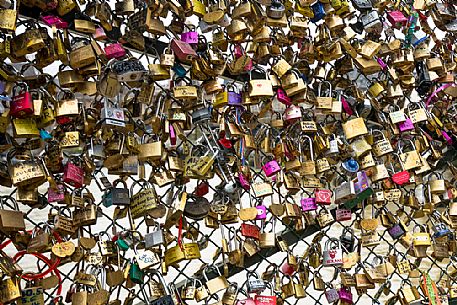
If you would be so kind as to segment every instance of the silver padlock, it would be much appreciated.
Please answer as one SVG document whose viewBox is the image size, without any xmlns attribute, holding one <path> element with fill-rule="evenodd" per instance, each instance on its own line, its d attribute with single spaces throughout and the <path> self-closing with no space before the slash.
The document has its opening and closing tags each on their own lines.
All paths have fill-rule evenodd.
<svg viewBox="0 0 457 305">
<path fill-rule="evenodd" d="M 114 106 L 116 107 L 109 107 L 108 103 L 106 102 L 104 107 L 102 108 L 101 113 L 101 122 L 102 120 L 104 126 L 113 128 L 114 127 L 118 127 L 123 128 L 126 126 L 125 119 L 124 110 L 121 108 Z"/>
<path fill-rule="evenodd" d="M 217 26 L 216 24 L 212 24 L 210 25 L 207 23 L 202 19 L 199 22 L 199 27 L 202 32 L 203 33 L 207 33 L 211 32 L 217 28 Z"/>
<path fill-rule="evenodd" d="M 338 291 L 332 286 L 330 289 L 326 290 L 325 291 L 325 295 L 328 302 L 329 303 L 333 303 L 340 299 L 339 298 Z"/>
<path fill-rule="evenodd" d="M 157 223 L 154 227 L 154 231 L 150 233 L 148 233 L 144 236 L 145 248 L 148 249 L 153 247 L 158 246 L 164 243 L 164 236 L 163 231 L 160 226 L 161 225 Z"/>
<path fill-rule="evenodd" d="M 329 146 L 328 154 L 338 154 L 339 152 L 338 140 L 335 135 L 330 135 Z"/>
<path fill-rule="evenodd" d="M 372 33 L 374 32 L 379 33 L 383 30 L 383 25 L 379 17 L 378 11 L 377 10 L 373 10 L 368 13 L 363 15 L 360 17 L 360 21 L 361 21 L 365 31 L 368 33 Z"/>
<path fill-rule="evenodd" d="M 356 195 L 355 190 L 354 182 L 351 180 L 352 181 L 347 181 L 342 183 L 336 187 L 335 187 L 334 191 L 335 199 L 335 203 L 339 203 L 345 200 L 349 200 L 355 198 Z"/>
<path fill-rule="evenodd" d="M 11 7 L 12 4 L 10 0 L 0 0 L 0 7 L 3 8 L 7 9 Z"/>
<path fill-rule="evenodd" d="M 279 1 L 272 1 L 271 5 L 267 7 L 266 14 L 267 12 L 268 17 L 272 18 L 273 19 L 281 19 L 283 16 L 285 12 L 285 6 Z"/>
<path fill-rule="evenodd" d="M 257 273 L 253 271 L 249 271 L 247 274 L 247 287 L 248 293 L 260 293 L 266 289 L 266 285 L 265 281 L 260 278 Z"/>
<path fill-rule="evenodd" d="M 228 27 L 231 23 L 231 19 L 229 17 L 227 13 L 225 13 L 223 17 L 224 18 L 221 18 L 217 24 L 222 27 Z"/>
<path fill-rule="evenodd" d="M 326 241 L 323 253 L 323 265 L 326 266 L 333 266 L 342 265 L 343 263 L 343 254 L 340 242 L 337 238 L 331 238 Z"/>
</svg>

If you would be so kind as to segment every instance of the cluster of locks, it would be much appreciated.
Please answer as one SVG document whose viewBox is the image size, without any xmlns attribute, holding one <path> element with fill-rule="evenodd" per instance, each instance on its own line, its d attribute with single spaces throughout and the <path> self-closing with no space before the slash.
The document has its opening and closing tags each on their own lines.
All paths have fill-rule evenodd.
<svg viewBox="0 0 457 305">
<path fill-rule="evenodd" d="M 0 186 L 1 277 L 0 303 L 28 305 L 58 304 L 87 305 L 129 305 L 141 302 L 156 305 L 191 304 L 250 305 L 301 304 L 306 301 L 341 304 L 457 304 L 457 186 L 456 58 L 457 6 L 453 0 L 177 0 L 1 0 L 0 5 Z"/>
</svg>

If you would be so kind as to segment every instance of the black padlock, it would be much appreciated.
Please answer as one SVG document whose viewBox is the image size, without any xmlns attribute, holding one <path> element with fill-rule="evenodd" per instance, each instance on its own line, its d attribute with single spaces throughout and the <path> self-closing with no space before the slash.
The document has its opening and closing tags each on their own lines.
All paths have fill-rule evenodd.
<svg viewBox="0 0 457 305">
<path fill-rule="evenodd" d="M 129 190 L 127 186 L 126 182 L 120 179 L 116 179 L 118 180 L 113 181 L 113 187 L 110 192 L 111 193 L 112 203 L 114 205 L 129 205 L 130 203 L 130 197 Z M 115 186 L 119 183 L 120 183 L 124 186 L 122 188 L 118 188 Z"/>
<path fill-rule="evenodd" d="M 416 63 L 416 71 L 417 75 L 416 80 L 416 86 L 417 84 L 416 90 L 420 96 L 424 96 L 427 95 L 430 90 L 432 86 L 432 82 L 429 73 L 428 69 L 424 61 L 419 61 L 417 62 Z"/>
<path fill-rule="evenodd" d="M 342 246 L 343 252 L 348 252 L 346 253 L 354 252 L 356 248 L 355 237 L 353 229 L 350 227 L 345 227 L 343 230 L 342 234 L 340 237 L 340 242 Z"/>
</svg>

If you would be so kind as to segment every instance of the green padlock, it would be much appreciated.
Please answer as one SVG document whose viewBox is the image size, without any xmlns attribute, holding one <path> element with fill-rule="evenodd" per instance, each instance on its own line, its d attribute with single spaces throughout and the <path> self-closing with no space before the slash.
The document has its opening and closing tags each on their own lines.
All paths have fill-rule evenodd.
<svg viewBox="0 0 457 305">
<path fill-rule="evenodd" d="M 125 240 L 120 237 L 116 240 L 116 243 L 119 248 L 120 249 L 124 251 L 127 251 L 129 249 L 129 245 Z"/>
<path fill-rule="evenodd" d="M 138 263 L 137 263 L 135 258 L 134 257 L 131 261 L 131 264 L 129 272 L 129 276 L 133 283 L 138 284 L 143 284 L 144 280 L 144 273 L 139 267 Z"/>
</svg>

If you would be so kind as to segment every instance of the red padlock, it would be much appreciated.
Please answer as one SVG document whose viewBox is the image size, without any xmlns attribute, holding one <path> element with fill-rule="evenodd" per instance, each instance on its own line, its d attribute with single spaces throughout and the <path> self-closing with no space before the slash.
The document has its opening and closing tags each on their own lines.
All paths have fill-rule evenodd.
<svg viewBox="0 0 457 305">
<path fill-rule="evenodd" d="M 187 43 L 177 39 L 172 39 L 171 44 L 171 48 L 175 55 L 181 62 L 191 64 L 193 59 L 197 57 L 197 54 L 193 48 Z"/>
<path fill-rule="evenodd" d="M 241 226 L 241 232 L 244 237 L 250 237 L 258 240 L 260 237 L 260 230 L 258 226 L 256 225 L 244 223 L 242 223 Z"/>
<path fill-rule="evenodd" d="M 316 189 L 315 192 L 316 203 L 325 205 L 329 205 L 331 204 L 332 194 L 333 194 L 331 190 L 327 189 Z"/>
<path fill-rule="evenodd" d="M 197 186 L 194 192 L 197 197 L 202 197 L 208 193 L 209 191 L 209 186 L 208 182 L 202 181 Z"/>
<path fill-rule="evenodd" d="M 69 161 L 65 166 L 64 171 L 63 180 L 64 182 L 69 184 L 76 188 L 80 188 L 83 186 L 84 180 L 84 170 L 80 167 L 76 165 Z"/>
<path fill-rule="evenodd" d="M 255 304 L 258 305 L 276 305 L 277 303 L 277 297 L 274 295 L 255 295 Z"/>
<path fill-rule="evenodd" d="M 10 115 L 15 118 L 21 118 L 32 115 L 34 113 L 33 100 L 32 96 L 28 89 L 28 84 L 21 82 L 15 85 L 13 89 L 13 97 L 11 103 L 10 111 Z"/>
</svg>

